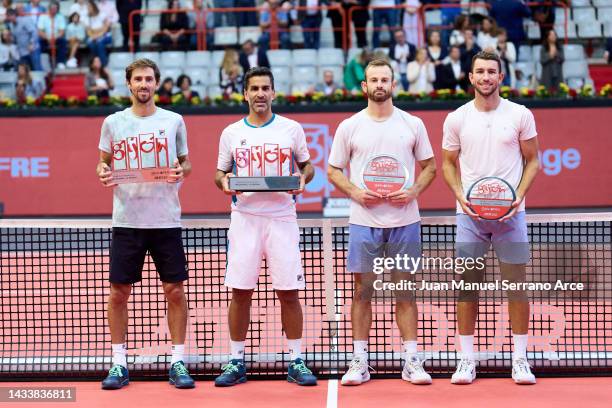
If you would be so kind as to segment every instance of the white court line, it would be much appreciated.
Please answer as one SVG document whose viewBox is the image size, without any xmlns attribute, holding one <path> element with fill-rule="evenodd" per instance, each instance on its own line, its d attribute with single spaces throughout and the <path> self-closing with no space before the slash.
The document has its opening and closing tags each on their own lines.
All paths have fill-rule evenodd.
<svg viewBox="0 0 612 408">
<path fill-rule="evenodd" d="M 336 379 L 329 379 L 328 382 L 327 403 L 326 406 L 328 408 L 337 408 L 338 404 L 338 380 Z"/>
</svg>

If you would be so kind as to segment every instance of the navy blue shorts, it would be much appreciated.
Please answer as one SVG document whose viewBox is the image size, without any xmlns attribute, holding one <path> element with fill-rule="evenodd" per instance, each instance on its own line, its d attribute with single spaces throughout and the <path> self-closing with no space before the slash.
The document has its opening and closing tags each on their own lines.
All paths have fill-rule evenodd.
<svg viewBox="0 0 612 408">
<path fill-rule="evenodd" d="M 181 236 L 181 228 L 144 229 L 113 227 L 110 255 L 110 271 L 109 282 L 120 284 L 131 284 L 141 281 L 144 262 L 147 251 L 149 252 L 155 265 L 161 281 L 168 283 L 177 283 L 188 279 L 188 268 Z"/>
</svg>

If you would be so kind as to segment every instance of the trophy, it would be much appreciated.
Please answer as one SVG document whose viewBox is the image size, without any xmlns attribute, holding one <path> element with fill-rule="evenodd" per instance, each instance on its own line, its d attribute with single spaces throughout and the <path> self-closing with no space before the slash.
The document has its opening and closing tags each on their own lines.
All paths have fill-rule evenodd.
<svg viewBox="0 0 612 408">
<path fill-rule="evenodd" d="M 513 188 L 507 181 L 497 177 L 485 177 L 476 181 L 469 189 L 466 197 L 470 204 L 470 208 L 483 219 L 490 220 L 496 220 L 501 218 L 510 213 L 512 203 L 516 198 L 516 194 Z"/>
<path fill-rule="evenodd" d="M 384 197 L 393 192 L 407 188 L 409 179 L 409 173 L 405 166 L 397 159 L 390 155 L 378 155 L 368 159 L 362 171 L 360 179 L 364 188 L 377 193 Z"/>
<path fill-rule="evenodd" d="M 170 167 L 168 149 L 168 139 L 164 137 L 156 138 L 153 133 L 150 133 L 111 142 L 112 160 L 112 184 L 166 182 Z"/>
<path fill-rule="evenodd" d="M 262 146 L 254 146 L 236 149 L 234 154 L 235 170 L 235 176 L 229 178 L 229 189 L 234 191 L 245 192 L 274 192 L 298 190 L 300 187 L 301 177 L 292 175 L 290 169 L 293 169 L 293 156 L 290 148 L 280 148 L 278 144 L 265 144 Z"/>
</svg>

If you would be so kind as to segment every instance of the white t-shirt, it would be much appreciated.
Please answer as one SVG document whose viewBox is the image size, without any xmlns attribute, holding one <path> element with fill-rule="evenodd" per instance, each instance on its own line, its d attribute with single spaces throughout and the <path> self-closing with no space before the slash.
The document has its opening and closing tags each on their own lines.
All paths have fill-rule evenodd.
<svg viewBox="0 0 612 408">
<path fill-rule="evenodd" d="M 472 184 L 482 177 L 494 176 L 504 179 L 516 190 L 522 177 L 523 171 L 523 159 L 520 147 L 520 141 L 531 139 L 537 135 L 534 116 L 525 106 L 501 98 L 500 104 L 495 110 L 487 112 L 479 112 L 472 101 L 449 113 L 444 123 L 443 132 L 443 149 L 450 151 L 459 151 L 459 161 L 463 191 L 465 195 Z M 525 200 L 520 204 L 519 211 L 525 211 Z M 457 203 L 457 212 L 463 213 L 461 206 Z"/>
<path fill-rule="evenodd" d="M 394 108 L 393 114 L 387 119 L 383 121 L 375 121 L 367 113 L 365 109 L 345 120 L 340 124 L 335 134 L 328 163 L 333 167 L 344 169 L 348 166 L 350 174 L 350 181 L 359 188 L 363 188 L 363 183 L 360 179 L 363 168 L 372 156 L 388 154 L 393 156 L 403 163 L 409 174 L 409 185 L 413 185 L 415 181 L 415 162 L 425 160 L 433 157 L 433 153 L 425 126 L 420 118 Z M 413 200 L 402 208 L 395 207 L 385 201 L 371 208 L 363 207 L 355 201 L 351 201 L 349 223 L 359 225 L 380 228 L 389 228 L 405 226 L 420 221 L 417 201 Z"/>
<path fill-rule="evenodd" d="M 186 126 L 181 115 L 158 107 L 153 115 L 145 117 L 135 116 L 130 107 L 107 117 L 102 126 L 99 149 L 113 155 L 113 168 L 150 168 L 171 166 L 177 157 L 188 155 Z M 144 228 L 173 228 L 181 226 L 181 209 L 178 194 L 180 183 L 161 183 L 122 184 L 114 187 L 113 212 L 113 227 Z M 127 150 L 130 154 L 123 154 Z"/>
<path fill-rule="evenodd" d="M 299 170 L 296 165 L 292 170 L 291 159 L 292 155 L 297 163 L 303 163 L 310 159 L 306 138 L 302 126 L 296 121 L 274 114 L 270 121 L 260 127 L 255 127 L 247 122 L 246 118 L 232 124 L 224 129 L 220 139 L 217 169 L 226 172 L 234 171 L 237 176 L 288 176 Z M 235 196 L 231 210 L 249 214 L 279 218 L 296 218 L 295 204 L 291 195 L 284 192 L 246 192 Z"/>
</svg>

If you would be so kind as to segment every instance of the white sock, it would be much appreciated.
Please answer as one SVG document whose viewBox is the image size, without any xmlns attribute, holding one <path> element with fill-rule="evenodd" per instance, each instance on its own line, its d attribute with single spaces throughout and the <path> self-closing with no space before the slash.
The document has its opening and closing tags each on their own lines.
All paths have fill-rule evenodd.
<svg viewBox="0 0 612 408">
<path fill-rule="evenodd" d="M 125 343 L 121 343 L 123 344 L 112 344 L 113 360 L 113 365 L 120 365 L 126 368 L 127 368 L 127 361 L 126 357 L 127 353 L 127 347 Z"/>
<path fill-rule="evenodd" d="M 475 359 L 474 352 L 474 336 L 472 335 L 459 335 L 460 339 L 461 351 L 464 358 L 469 358 L 467 359 L 473 360 Z"/>
<path fill-rule="evenodd" d="M 513 343 L 514 347 L 513 354 L 513 360 L 520 358 L 526 358 L 526 353 L 528 341 L 528 334 L 519 335 L 513 333 Z"/>
<path fill-rule="evenodd" d="M 366 339 L 365 341 L 361 340 L 354 340 L 353 343 L 353 353 L 354 357 L 358 357 L 367 361 L 368 359 L 368 342 Z"/>
<path fill-rule="evenodd" d="M 301 351 L 302 338 L 299 339 L 287 339 L 288 346 L 290 355 L 290 360 L 292 361 L 298 358 L 302 358 Z"/>
<path fill-rule="evenodd" d="M 231 341 L 230 339 L 231 357 L 233 359 L 243 360 L 244 359 L 245 341 Z"/>
<path fill-rule="evenodd" d="M 172 365 L 179 361 L 183 361 L 184 351 L 185 347 L 184 344 L 176 345 L 172 344 L 172 352 L 171 365 Z"/>
<path fill-rule="evenodd" d="M 403 341 L 404 357 L 405 361 L 407 361 L 413 357 L 415 357 L 417 353 L 417 347 L 418 341 L 414 340 Z"/>
</svg>

